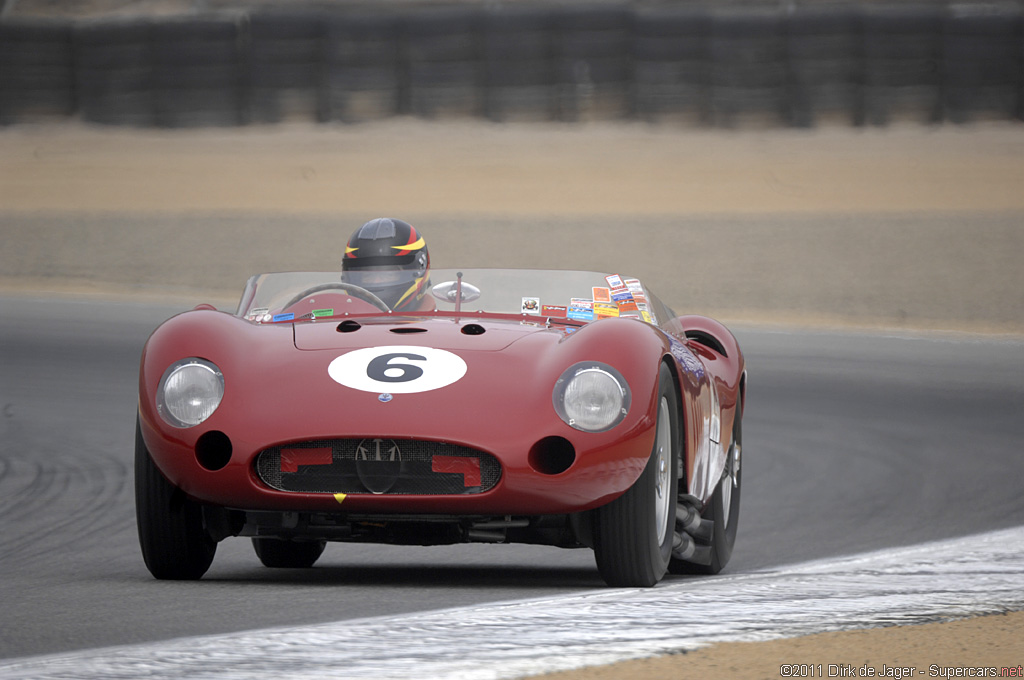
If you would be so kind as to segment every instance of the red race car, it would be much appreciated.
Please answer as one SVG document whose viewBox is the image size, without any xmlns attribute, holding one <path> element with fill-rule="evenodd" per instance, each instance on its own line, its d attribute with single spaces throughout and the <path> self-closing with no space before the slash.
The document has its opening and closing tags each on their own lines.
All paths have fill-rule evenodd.
<svg viewBox="0 0 1024 680">
<path fill-rule="evenodd" d="M 741 425 L 746 379 L 744 359 L 731 332 L 705 316 L 678 316 L 636 279 L 594 272 L 468 269 L 432 271 L 416 309 L 396 311 L 372 291 L 331 272 L 261 274 L 249 280 L 235 315 L 204 305 L 166 321 L 150 337 L 142 354 L 136 452 L 137 525 L 146 565 L 157 579 L 198 579 L 210 568 L 218 542 L 230 536 L 250 537 L 261 562 L 268 567 L 311 567 L 330 541 L 431 545 L 467 542 L 505 542 L 593 548 L 601 577 L 613 586 L 653 586 L 667 573 L 716 573 L 728 562 L 736 535 L 741 481 Z"/>
</svg>

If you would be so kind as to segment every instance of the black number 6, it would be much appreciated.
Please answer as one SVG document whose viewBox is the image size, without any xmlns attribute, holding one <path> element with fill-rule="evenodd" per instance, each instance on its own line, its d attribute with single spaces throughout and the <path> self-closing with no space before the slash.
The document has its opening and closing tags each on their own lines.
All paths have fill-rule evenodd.
<svg viewBox="0 0 1024 680">
<path fill-rule="evenodd" d="M 426 361 L 426 357 L 414 354 L 395 353 L 378 356 L 367 365 L 367 376 L 376 381 L 393 383 L 413 381 L 422 376 L 424 371 L 421 367 L 410 364 L 389 364 L 391 360 L 399 358 L 410 360 Z M 398 369 L 402 371 L 401 375 L 393 376 L 385 374 L 388 369 Z"/>
</svg>

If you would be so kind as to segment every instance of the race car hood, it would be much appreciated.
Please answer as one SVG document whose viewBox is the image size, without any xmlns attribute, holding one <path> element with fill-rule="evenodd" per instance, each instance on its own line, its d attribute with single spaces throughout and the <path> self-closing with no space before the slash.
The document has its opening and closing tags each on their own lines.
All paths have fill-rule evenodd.
<svg viewBox="0 0 1024 680">
<path fill-rule="evenodd" d="M 551 405 L 552 390 L 559 376 L 576 362 L 604 362 L 623 374 L 641 404 L 649 401 L 654 391 L 657 365 L 667 350 L 662 334 L 640 320 L 618 319 L 596 321 L 584 326 L 551 323 L 539 318 L 475 314 L 470 317 L 365 317 L 284 324 L 255 324 L 222 312 L 201 309 L 176 316 L 157 329 L 146 344 L 140 374 L 140 395 L 145 407 L 155 409 L 155 396 L 162 374 L 175 362 L 192 356 L 214 363 L 224 374 L 224 399 L 205 427 L 215 427 L 224 419 L 268 441 L 330 434 L 340 406 L 346 412 L 344 427 L 360 435 L 388 430 L 394 436 L 451 439 L 460 429 L 456 412 L 486 415 L 493 426 L 506 417 L 510 428 L 558 419 Z M 399 395 L 385 412 L 375 405 L 382 394 Z"/>
<path fill-rule="evenodd" d="M 524 336 L 546 330 L 544 322 L 520 321 L 505 321 L 474 315 L 474 319 L 456 318 L 406 317 L 394 318 L 384 317 L 342 321 L 294 324 L 294 344 L 296 349 L 308 351 L 349 349 L 396 344 L 421 344 L 450 351 L 500 351 Z M 556 332 L 565 332 L 560 326 Z"/>
</svg>

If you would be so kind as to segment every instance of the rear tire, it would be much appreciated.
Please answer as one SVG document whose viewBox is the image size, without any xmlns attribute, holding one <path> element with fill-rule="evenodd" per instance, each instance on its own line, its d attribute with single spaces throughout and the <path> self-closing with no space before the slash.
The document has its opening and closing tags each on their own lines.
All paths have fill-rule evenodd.
<svg viewBox="0 0 1024 680">
<path fill-rule="evenodd" d="M 216 543 L 205 530 L 201 506 L 187 497 L 183 491 L 170 483 L 153 462 L 141 434 L 141 427 L 137 420 L 135 455 L 135 480 L 136 514 L 140 545 L 146 566 L 155 578 L 165 580 L 195 580 L 201 578 L 211 566 L 216 550 Z"/>
<path fill-rule="evenodd" d="M 599 572 L 607 584 L 614 587 L 650 587 L 656 585 L 666 573 L 671 556 L 678 482 L 680 438 L 678 398 L 670 371 L 663 363 L 660 369 L 656 407 L 657 419 L 655 441 L 651 455 L 640 478 L 622 496 L 595 511 L 594 550 Z"/>
<path fill-rule="evenodd" d="M 272 568 L 311 568 L 325 550 L 326 541 L 295 541 L 273 538 L 253 538 L 252 542 L 256 555 L 264 566 Z"/>
</svg>

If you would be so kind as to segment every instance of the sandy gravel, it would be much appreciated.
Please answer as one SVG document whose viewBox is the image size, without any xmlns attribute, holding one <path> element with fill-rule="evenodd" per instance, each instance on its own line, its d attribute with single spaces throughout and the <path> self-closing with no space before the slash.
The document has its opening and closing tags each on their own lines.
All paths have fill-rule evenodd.
<svg viewBox="0 0 1024 680">
<path fill-rule="evenodd" d="M 950 622 L 822 634 L 767 642 L 718 644 L 686 654 L 660 657 L 577 671 L 556 673 L 540 676 L 547 680 L 682 680 L 690 678 L 727 678 L 731 680 L 776 680 L 786 677 L 828 677 L 925 678 L 982 677 L 976 669 L 995 669 L 995 674 L 987 677 L 1024 677 L 1024 611 Z M 783 666 L 798 666 L 785 675 Z M 867 675 L 873 669 L 876 675 Z"/>
<path fill-rule="evenodd" d="M 79 126 L 21 126 L 0 131 L 2 206 L 9 210 L 141 211 L 232 210 L 377 213 L 383 205 L 395 213 L 470 214 L 502 213 L 523 216 L 582 215 L 860 214 L 871 212 L 991 212 L 1024 210 L 1024 126 L 1006 123 L 967 128 L 910 126 L 883 129 L 831 128 L 820 130 L 744 130 L 731 133 L 638 124 L 522 124 L 505 126 L 473 121 L 431 123 L 397 119 L 358 126 L 287 125 L 184 132 Z"/>
</svg>

